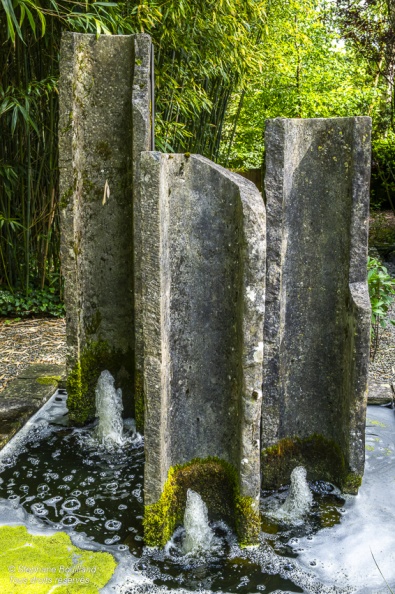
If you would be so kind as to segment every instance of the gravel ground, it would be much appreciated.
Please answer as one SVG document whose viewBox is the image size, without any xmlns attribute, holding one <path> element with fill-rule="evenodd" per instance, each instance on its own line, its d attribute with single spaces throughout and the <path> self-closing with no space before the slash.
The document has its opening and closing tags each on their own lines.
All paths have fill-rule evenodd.
<svg viewBox="0 0 395 594">
<path fill-rule="evenodd" d="M 375 358 L 374 362 L 370 361 L 369 372 L 369 381 L 380 383 L 395 383 L 395 326 L 389 323 L 382 333 L 378 351 Z M 395 264 L 383 262 L 384 266 L 386 266 L 389 273 L 392 277 L 395 277 Z M 389 311 L 390 318 L 395 319 L 395 301 Z"/>
<path fill-rule="evenodd" d="M 65 364 L 65 319 L 41 318 L 39 319 L 29 319 L 10 323 L 4 319 L 0 319 L 0 392 L 4 389 L 9 381 L 16 377 L 20 372 L 33 363 L 50 363 Z M 388 324 L 382 335 L 379 349 L 374 362 L 370 362 L 369 375 L 369 381 L 379 383 L 395 383 L 395 326 Z M 395 263 L 385 263 L 390 274 L 395 278 Z M 395 302 L 390 311 L 391 318 L 395 319 Z"/>
<path fill-rule="evenodd" d="M 41 318 L 39 319 L 28 319 L 17 322 L 8 321 L 0 318 L 0 392 L 4 389 L 9 381 L 15 378 L 20 372 L 33 363 L 48 363 L 65 364 L 65 319 Z"/>
</svg>

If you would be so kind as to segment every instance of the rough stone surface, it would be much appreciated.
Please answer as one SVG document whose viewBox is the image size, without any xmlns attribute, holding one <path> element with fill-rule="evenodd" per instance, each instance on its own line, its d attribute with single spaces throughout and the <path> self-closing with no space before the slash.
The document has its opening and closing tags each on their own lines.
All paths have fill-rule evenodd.
<svg viewBox="0 0 395 594">
<path fill-rule="evenodd" d="M 147 151 L 141 158 L 142 301 L 145 407 L 145 504 L 158 502 L 170 467 L 198 458 L 217 457 L 233 465 L 238 475 L 241 496 L 254 498 L 253 508 L 257 511 L 260 485 L 260 429 L 265 267 L 265 211 L 262 198 L 254 184 L 197 155 L 167 155 Z"/>
<path fill-rule="evenodd" d="M 387 383 L 381 383 L 369 382 L 368 395 L 368 404 L 385 405 L 392 404 L 394 400 L 394 393 L 391 384 Z"/>
<path fill-rule="evenodd" d="M 62 270 L 65 280 L 65 299 L 67 324 L 68 370 L 75 369 L 85 348 L 91 343 L 105 343 L 110 352 L 116 353 L 117 364 L 114 372 L 118 386 L 123 388 L 125 413 L 131 414 L 134 359 L 133 304 L 133 178 L 136 174 L 135 166 L 139 153 L 147 148 L 147 122 L 150 113 L 149 98 L 150 39 L 148 35 L 125 36 L 99 36 L 64 32 L 62 40 L 60 70 L 60 111 L 59 134 L 60 196 L 62 237 L 61 248 Z M 71 410 L 71 418 L 78 420 L 78 410 Z"/>
<path fill-rule="evenodd" d="M 137 140 L 133 142 L 134 179 L 138 181 L 140 173 L 140 155 L 142 151 L 148 151 L 154 147 L 150 147 L 152 114 L 150 79 L 151 51 L 151 44 L 147 42 L 146 36 L 135 36 L 135 72 L 133 84 L 133 138 Z M 133 244 L 134 320 L 135 359 L 134 366 L 134 394 L 136 405 L 135 415 L 138 430 L 143 431 L 144 390 L 143 381 L 143 347 L 142 324 L 142 289 L 141 248 L 142 244 L 141 217 L 141 204 L 140 183 L 134 183 L 133 188 Z"/>
<path fill-rule="evenodd" d="M 345 472 L 361 477 L 364 466 L 364 438 L 370 318 L 370 307 L 366 278 L 369 200 L 370 154 L 370 118 L 349 118 L 302 120 L 277 119 L 267 122 L 266 135 L 267 169 L 265 183 L 268 234 L 267 267 L 267 293 L 264 338 L 262 433 L 262 445 L 264 449 L 286 438 L 305 438 L 316 433 L 339 446 L 345 461 Z M 310 460 L 310 471 L 315 465 Z"/>
<path fill-rule="evenodd" d="M 9 383 L 7 387 L 0 393 L 0 450 L 24 424 L 54 393 L 65 377 L 65 366 L 52 364 L 32 364 L 15 379 Z"/>
</svg>

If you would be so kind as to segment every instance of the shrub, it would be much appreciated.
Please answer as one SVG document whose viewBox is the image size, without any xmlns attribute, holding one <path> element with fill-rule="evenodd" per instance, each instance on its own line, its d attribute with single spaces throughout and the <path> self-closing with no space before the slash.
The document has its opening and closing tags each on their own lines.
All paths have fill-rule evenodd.
<svg viewBox="0 0 395 594">
<path fill-rule="evenodd" d="M 0 290 L 0 316 L 25 317 L 32 315 L 50 315 L 56 317 L 63 317 L 65 312 L 64 306 L 54 288 L 50 287 L 43 290 L 36 289 L 31 291 L 28 296 L 21 292 L 16 292 L 12 293 L 6 290 Z"/>
<path fill-rule="evenodd" d="M 386 267 L 376 258 L 368 258 L 368 280 L 369 294 L 372 308 L 371 323 L 371 358 L 373 362 L 379 347 L 382 331 L 387 325 L 387 323 L 395 324 L 395 321 L 389 318 L 388 311 L 395 298 L 395 280 L 389 275 Z"/>
</svg>

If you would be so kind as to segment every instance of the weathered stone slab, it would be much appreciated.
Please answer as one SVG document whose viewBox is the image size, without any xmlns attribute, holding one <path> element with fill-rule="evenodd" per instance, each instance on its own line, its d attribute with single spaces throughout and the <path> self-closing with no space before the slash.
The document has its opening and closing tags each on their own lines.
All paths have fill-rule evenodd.
<svg viewBox="0 0 395 594">
<path fill-rule="evenodd" d="M 54 393 L 65 377 L 65 366 L 54 364 L 32 364 L 17 376 L 17 378 L 10 382 L 4 390 L 0 392 L 0 450 L 25 423 Z"/>
<path fill-rule="evenodd" d="M 307 464 L 310 478 L 326 478 L 342 485 L 344 490 L 356 493 L 364 470 L 364 440 L 369 350 L 370 307 L 366 278 L 370 164 L 370 118 L 351 118 L 300 120 L 277 119 L 267 122 L 266 135 L 267 166 L 265 184 L 268 217 L 267 288 L 264 341 L 262 432 L 263 459 L 262 463 L 263 485 L 267 488 L 288 480 L 293 464 L 302 462 Z"/>
<path fill-rule="evenodd" d="M 94 386 L 101 371 L 106 368 L 115 376 L 117 386 L 123 389 L 125 413 L 133 413 L 132 397 L 135 348 L 133 322 L 133 180 L 136 173 L 136 162 L 141 151 L 149 149 L 150 87 L 150 63 L 151 41 L 148 35 L 124 36 L 99 36 L 64 32 L 61 45 L 59 148 L 62 241 L 61 246 L 62 270 L 65 280 L 65 298 L 67 327 L 68 403 L 71 420 L 82 423 L 94 415 Z"/>
<path fill-rule="evenodd" d="M 260 486 L 260 422 L 262 374 L 265 264 L 265 210 L 261 195 L 254 184 L 197 155 L 168 155 L 146 152 L 141 157 L 141 227 L 142 315 L 145 405 L 145 536 L 147 544 L 163 544 L 182 517 L 187 487 L 193 488 L 201 494 L 212 515 L 235 516 L 240 538 L 250 542 L 255 536 Z"/>
<path fill-rule="evenodd" d="M 392 389 L 391 384 L 387 383 L 383 383 L 369 382 L 368 393 L 368 404 L 385 405 L 393 403 L 394 397 L 394 393 Z"/>
</svg>

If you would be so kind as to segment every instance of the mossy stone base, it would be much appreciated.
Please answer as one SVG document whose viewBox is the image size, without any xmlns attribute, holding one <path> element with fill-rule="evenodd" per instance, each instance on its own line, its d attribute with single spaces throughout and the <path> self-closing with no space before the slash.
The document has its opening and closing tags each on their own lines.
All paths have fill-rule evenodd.
<svg viewBox="0 0 395 594">
<path fill-rule="evenodd" d="M 67 379 L 68 407 L 70 420 L 76 424 L 81 425 L 94 419 L 95 413 L 95 390 L 98 378 L 103 370 L 107 369 L 114 376 L 116 388 L 122 388 L 123 399 L 125 412 L 130 414 L 129 405 L 132 397 L 131 390 L 131 373 L 132 357 L 130 353 L 123 353 L 111 350 L 106 341 L 91 341 L 83 350 L 79 359 L 69 374 Z"/>
<path fill-rule="evenodd" d="M 262 451 L 262 489 L 277 489 L 281 486 L 289 483 L 292 470 L 297 466 L 302 465 L 306 467 L 309 480 L 323 480 L 333 483 L 347 493 L 356 494 L 363 478 L 358 474 L 348 471 L 341 449 L 336 443 L 320 435 L 314 434 L 304 439 L 296 438 L 286 438 L 281 440 L 276 444 Z"/>
<path fill-rule="evenodd" d="M 246 545 L 256 544 L 258 539 L 260 524 L 259 513 L 254 510 L 252 498 L 240 496 L 236 471 L 228 462 L 215 458 L 195 459 L 188 463 L 170 468 L 167 479 L 161 497 L 157 503 L 145 506 L 144 525 L 144 531 L 145 543 L 149 546 L 156 546 L 163 547 L 170 538 L 177 526 L 182 524 L 185 510 L 188 489 L 192 489 L 200 495 L 207 506 L 210 520 L 223 520 L 232 528 L 236 530 L 240 543 Z"/>
</svg>

